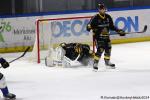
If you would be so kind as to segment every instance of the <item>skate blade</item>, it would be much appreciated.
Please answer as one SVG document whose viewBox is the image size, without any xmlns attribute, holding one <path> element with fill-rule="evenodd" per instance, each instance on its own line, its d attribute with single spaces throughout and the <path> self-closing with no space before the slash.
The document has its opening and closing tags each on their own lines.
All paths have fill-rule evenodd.
<svg viewBox="0 0 150 100">
<path fill-rule="evenodd" d="M 23 100 L 23 98 L 11 98 L 13 99 L 7 98 L 0 98 L 0 100 Z"/>
<path fill-rule="evenodd" d="M 4 98 L 0 99 L 1 100 L 18 100 L 15 98 L 11 98 L 13 99 L 7 98 Z"/>
<path fill-rule="evenodd" d="M 114 66 L 106 66 L 106 69 L 116 69 L 116 67 Z"/>
<path fill-rule="evenodd" d="M 98 72 L 98 69 L 94 69 L 91 71 L 95 72 Z"/>
<path fill-rule="evenodd" d="M 116 69 L 114 66 L 114 68 L 106 67 L 106 69 Z"/>
</svg>

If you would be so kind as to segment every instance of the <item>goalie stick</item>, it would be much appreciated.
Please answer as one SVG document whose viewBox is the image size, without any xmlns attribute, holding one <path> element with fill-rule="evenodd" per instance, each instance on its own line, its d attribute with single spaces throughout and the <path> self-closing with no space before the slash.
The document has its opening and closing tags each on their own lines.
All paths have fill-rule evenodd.
<svg viewBox="0 0 150 100">
<path fill-rule="evenodd" d="M 71 60 L 71 59 L 65 56 L 64 57 L 62 63 L 63 63 L 63 67 L 69 67 L 73 64 L 77 63 L 78 58 L 79 60 L 80 55 L 80 53 L 75 60 Z"/>
<path fill-rule="evenodd" d="M 29 51 L 30 47 L 27 47 L 21 56 L 18 57 L 8 62 L 9 63 L 11 63 L 23 57 L 24 57 L 25 54 Z M 2 67 L 1 65 L 0 69 Z"/>
</svg>

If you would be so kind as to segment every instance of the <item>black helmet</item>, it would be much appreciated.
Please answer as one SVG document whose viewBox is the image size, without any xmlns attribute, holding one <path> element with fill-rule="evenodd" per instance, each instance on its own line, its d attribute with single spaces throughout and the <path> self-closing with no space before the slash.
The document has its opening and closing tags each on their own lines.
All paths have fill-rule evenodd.
<svg viewBox="0 0 150 100">
<path fill-rule="evenodd" d="M 107 8 L 103 5 L 105 4 L 98 4 L 98 9 L 102 10 L 100 9 L 105 9 Z"/>
</svg>

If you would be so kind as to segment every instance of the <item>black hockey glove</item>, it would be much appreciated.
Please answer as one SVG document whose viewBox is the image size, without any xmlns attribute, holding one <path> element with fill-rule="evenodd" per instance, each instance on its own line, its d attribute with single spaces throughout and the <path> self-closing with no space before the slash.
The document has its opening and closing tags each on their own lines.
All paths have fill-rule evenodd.
<svg viewBox="0 0 150 100">
<path fill-rule="evenodd" d="M 120 30 L 117 30 L 118 34 L 121 36 L 125 36 L 126 34 L 122 29 L 118 29 Z"/>
<path fill-rule="evenodd" d="M 0 62 L 2 67 L 5 68 L 9 67 L 9 63 L 3 58 L 0 58 Z"/>
</svg>

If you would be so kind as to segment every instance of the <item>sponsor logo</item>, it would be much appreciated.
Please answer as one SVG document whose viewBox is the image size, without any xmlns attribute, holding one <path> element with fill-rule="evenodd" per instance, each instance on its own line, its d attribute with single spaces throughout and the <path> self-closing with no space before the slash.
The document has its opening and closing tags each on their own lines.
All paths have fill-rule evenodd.
<svg viewBox="0 0 150 100">
<path fill-rule="evenodd" d="M 10 32 L 12 28 L 12 25 L 11 27 L 10 22 L 0 22 L 0 42 L 5 42 L 4 36 L 2 36 L 6 33 L 4 32 Z"/>
<path fill-rule="evenodd" d="M 62 21 L 52 22 L 52 24 L 51 24 L 53 28 L 52 30 L 53 36 L 57 38 L 58 37 L 67 37 L 74 36 L 89 35 L 90 33 L 86 31 L 86 26 L 89 21 L 89 19 L 73 19 L 75 20 Z M 114 22 L 115 26 L 126 31 L 127 32 L 135 31 L 139 31 L 139 20 L 138 16 L 131 17 L 129 16 L 127 17 L 119 17 L 115 19 L 117 20 L 114 20 Z M 111 34 L 116 34 L 116 32 L 112 32 L 111 30 Z"/>
<path fill-rule="evenodd" d="M 116 27 L 119 27 L 117 28 L 122 29 L 126 31 L 127 32 L 135 31 L 135 32 L 139 31 L 139 20 L 138 16 L 130 17 L 131 16 L 127 17 L 118 17 L 115 21 L 114 23 Z"/>
<path fill-rule="evenodd" d="M 85 35 L 89 35 L 89 34 L 86 30 L 86 25 L 88 24 L 89 20 L 90 19 L 83 19 L 85 20 L 81 19 L 82 20 L 74 20 L 62 21 L 58 22 L 60 21 L 52 23 L 53 29 L 52 28 L 53 31 L 52 32 L 54 37 L 68 37 L 72 35 L 75 36 Z"/>
</svg>

